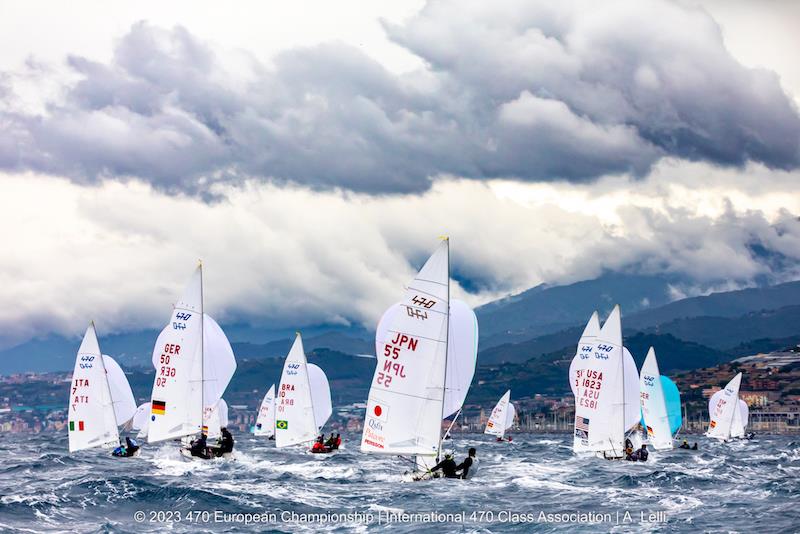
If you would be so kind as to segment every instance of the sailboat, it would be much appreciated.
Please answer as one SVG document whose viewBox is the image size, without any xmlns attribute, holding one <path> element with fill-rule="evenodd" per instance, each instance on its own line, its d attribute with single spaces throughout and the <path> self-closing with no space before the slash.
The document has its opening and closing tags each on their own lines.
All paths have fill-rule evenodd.
<svg viewBox="0 0 800 534">
<path fill-rule="evenodd" d="M 285 362 L 275 404 L 275 441 L 278 448 L 301 444 L 309 444 L 315 441 L 323 427 L 332 414 L 332 407 L 330 389 L 326 375 L 318 365 L 308 363 L 304 352 L 301 334 L 298 332 Z"/>
<path fill-rule="evenodd" d="M 590 453 L 609 459 L 623 459 L 626 440 L 630 439 L 635 446 L 639 438 L 633 431 L 640 419 L 639 393 L 639 375 L 634 360 L 622 343 L 620 308 L 616 305 L 601 329 L 594 313 L 587 324 L 570 367 L 570 381 L 575 396 L 576 412 L 574 430 L 573 452 L 580 454 Z"/>
<path fill-rule="evenodd" d="M 655 352 L 651 346 L 642 367 L 640 377 L 640 398 L 642 413 L 642 425 L 645 430 L 650 445 L 657 450 L 668 450 L 673 448 L 673 440 L 682 425 L 680 394 L 674 382 L 667 377 L 660 374 Z"/>
<path fill-rule="evenodd" d="M 127 424 L 133 416 L 136 409 L 135 401 L 128 381 L 119 365 L 109 356 L 101 354 L 93 321 L 87 329 L 77 354 L 74 370 L 70 386 L 70 400 L 68 410 L 69 451 L 73 452 L 94 447 L 116 448 L 119 444 L 120 437 L 118 427 Z"/>
<path fill-rule="evenodd" d="M 732 439 L 745 437 L 745 429 L 748 423 L 749 411 L 746 403 L 738 397 L 742 376 L 741 371 L 721 390 L 714 394 L 709 401 L 709 413 L 710 421 L 706 436 L 727 442 Z"/>
<path fill-rule="evenodd" d="M 516 413 L 515 407 L 510 401 L 510 390 L 508 390 L 500 399 L 494 408 L 487 423 L 484 433 L 496 436 L 498 441 L 503 441 L 505 432 L 513 426 Z M 507 441 L 511 441 L 510 435 Z"/>
<path fill-rule="evenodd" d="M 253 432 L 257 436 L 265 436 L 269 439 L 274 439 L 275 431 L 275 385 L 273 384 L 268 391 L 261 403 Z"/>
<path fill-rule="evenodd" d="M 147 431 L 148 444 L 172 439 L 187 438 L 207 431 L 209 424 L 208 418 L 222 396 L 236 368 L 234 353 L 226 336 L 214 319 L 203 313 L 203 288 L 202 263 L 196 269 L 180 299 L 175 305 L 169 322 L 160 334 L 155 344 L 152 359 L 156 372 L 151 398 L 150 421 Z M 185 456 L 190 456 L 185 443 L 180 453 Z"/>
<path fill-rule="evenodd" d="M 368 398 L 361 444 L 361 452 L 407 457 L 414 465 L 411 479 L 418 480 L 435 465 L 442 449 L 442 421 L 453 414 L 457 417 L 474 375 L 478 337 L 477 321 L 472 311 L 466 304 L 450 299 L 449 270 L 449 239 L 445 238 L 409 285 L 402 300 L 386 311 L 376 330 L 376 348 L 378 360 Z"/>
</svg>

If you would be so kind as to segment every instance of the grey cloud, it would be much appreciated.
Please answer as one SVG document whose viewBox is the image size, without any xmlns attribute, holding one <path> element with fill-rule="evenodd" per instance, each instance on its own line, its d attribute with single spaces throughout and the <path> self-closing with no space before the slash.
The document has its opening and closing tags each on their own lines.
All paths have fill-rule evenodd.
<svg viewBox="0 0 800 534">
<path fill-rule="evenodd" d="M 726 52 L 717 26 L 707 15 L 659 0 L 630 4 L 500 2 L 496 3 L 433 1 L 403 26 L 387 26 L 388 36 L 427 62 L 423 70 L 397 76 L 353 47 L 334 44 L 285 51 L 268 67 L 253 60 L 250 77 L 230 74 L 212 48 L 180 27 L 168 31 L 139 22 L 120 41 L 109 65 L 71 56 L 67 62 L 81 80 L 66 87 L 65 99 L 49 101 L 46 113 L 36 114 L 10 110 L 0 111 L 0 169 L 44 171 L 87 183 L 114 176 L 145 179 L 164 191 L 206 192 L 216 182 L 238 182 L 248 178 L 297 183 L 314 188 L 339 188 L 374 193 L 420 192 L 439 176 L 586 181 L 608 174 L 627 173 L 640 177 L 665 155 L 738 167 L 752 160 L 773 168 L 792 169 L 800 165 L 800 118 L 772 73 L 742 67 Z"/>
</svg>

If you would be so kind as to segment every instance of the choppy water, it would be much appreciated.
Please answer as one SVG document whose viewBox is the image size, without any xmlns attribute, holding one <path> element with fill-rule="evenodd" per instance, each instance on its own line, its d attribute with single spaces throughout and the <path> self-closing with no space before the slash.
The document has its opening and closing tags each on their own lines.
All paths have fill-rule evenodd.
<svg viewBox="0 0 800 534">
<path fill-rule="evenodd" d="M 464 514 L 460 516 L 429 516 L 410 523 L 395 515 L 390 532 L 429 530 L 464 532 L 620 532 L 635 531 L 668 532 L 728 531 L 741 532 L 797 532 L 800 528 L 800 441 L 786 436 L 760 436 L 755 441 L 720 444 L 700 438 L 700 452 L 652 453 L 648 464 L 575 458 L 570 451 L 569 435 L 516 435 L 514 444 L 496 443 L 484 435 L 458 436 L 453 444 L 460 461 L 468 446 L 478 447 L 479 474 L 470 481 L 443 480 L 403 484 L 400 474 L 407 467 L 400 459 L 359 454 L 354 436 L 347 436 L 346 449 L 333 456 L 315 456 L 299 450 L 276 450 L 270 442 L 237 435 L 237 459 L 206 462 L 183 462 L 173 444 L 146 446 L 140 458 L 115 460 L 102 451 L 86 451 L 69 456 L 64 436 L 50 442 L 44 437 L 6 436 L 0 448 L 3 461 L 0 473 L 0 526 L 3 530 L 101 532 L 193 532 L 302 531 L 365 532 L 386 529 L 387 513 Z M 585 517 L 567 516 L 561 524 L 542 514 L 608 514 L 587 525 Z M 666 522 L 642 522 L 642 516 L 664 511 Z M 262 514 L 260 518 L 273 522 L 245 525 L 246 514 Z M 292 514 L 321 514 L 321 521 Z M 144 522 L 136 522 L 136 512 L 144 512 Z M 347 517 L 330 517 L 325 514 L 351 514 Z"/>
</svg>

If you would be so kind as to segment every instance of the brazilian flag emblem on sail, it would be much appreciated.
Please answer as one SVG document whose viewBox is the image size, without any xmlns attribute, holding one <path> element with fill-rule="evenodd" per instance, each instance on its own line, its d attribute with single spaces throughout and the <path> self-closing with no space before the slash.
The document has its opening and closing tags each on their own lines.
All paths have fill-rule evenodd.
<svg viewBox="0 0 800 534">
<path fill-rule="evenodd" d="M 284 420 L 277 420 L 276 423 L 276 428 L 279 429 L 288 429 L 288 421 Z"/>
</svg>

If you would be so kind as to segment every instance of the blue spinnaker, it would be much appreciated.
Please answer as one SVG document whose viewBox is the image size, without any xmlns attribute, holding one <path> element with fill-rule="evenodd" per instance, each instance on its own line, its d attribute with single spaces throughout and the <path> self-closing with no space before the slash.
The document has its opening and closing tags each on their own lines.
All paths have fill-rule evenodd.
<svg viewBox="0 0 800 534">
<path fill-rule="evenodd" d="M 670 431 L 674 435 L 682 425 L 682 419 L 680 395 L 679 391 L 675 383 L 669 378 L 662 375 L 660 378 L 670 427 Z"/>
</svg>

